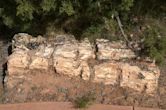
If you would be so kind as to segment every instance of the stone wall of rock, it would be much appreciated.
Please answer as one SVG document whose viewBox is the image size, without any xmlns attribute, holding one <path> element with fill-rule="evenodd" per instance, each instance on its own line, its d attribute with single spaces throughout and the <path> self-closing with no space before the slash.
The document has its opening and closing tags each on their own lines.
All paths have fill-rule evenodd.
<svg viewBox="0 0 166 110">
<path fill-rule="evenodd" d="M 128 49 L 124 42 L 111 42 L 105 39 L 97 39 L 95 44 L 91 44 L 88 39 L 85 38 L 84 40 L 80 41 L 75 40 L 74 36 L 70 35 L 57 35 L 55 38 L 49 39 L 40 36 L 36 37 L 33 37 L 30 35 L 23 33 L 19 33 L 14 36 L 12 43 L 12 48 L 13 46 L 12 53 L 8 59 L 8 73 L 5 79 L 8 88 L 12 88 L 15 83 L 19 80 L 24 77 L 24 80 L 28 80 L 27 74 L 31 74 L 31 71 L 34 70 L 38 71 L 39 73 L 44 71 L 48 72 L 49 71 L 56 74 L 65 75 L 72 78 L 76 78 L 79 77 L 85 80 L 91 81 L 95 83 L 103 83 L 107 85 L 118 85 L 122 87 L 128 87 L 140 92 L 145 92 L 149 94 L 154 94 L 158 86 L 158 79 L 160 74 L 160 70 L 155 64 L 148 62 L 144 61 L 136 60 L 136 56 L 134 52 L 130 49 Z"/>
</svg>

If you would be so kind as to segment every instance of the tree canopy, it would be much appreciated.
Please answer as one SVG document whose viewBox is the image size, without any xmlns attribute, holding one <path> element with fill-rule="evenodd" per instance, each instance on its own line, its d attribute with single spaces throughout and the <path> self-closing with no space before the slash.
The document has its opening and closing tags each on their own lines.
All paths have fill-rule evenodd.
<svg viewBox="0 0 166 110">
<path fill-rule="evenodd" d="M 85 25 L 90 26 L 91 24 L 102 23 L 104 18 L 109 18 L 117 14 L 120 14 L 122 18 L 123 17 L 130 13 L 135 14 L 153 14 L 155 15 L 159 13 L 157 12 L 162 12 L 166 11 L 165 2 L 165 0 L 113 0 L 1 0 L 0 3 L 0 15 L 1 23 L 9 28 L 14 28 L 21 31 L 28 31 L 30 28 L 31 30 L 34 25 L 43 25 L 49 22 L 53 22 L 55 21 L 59 23 L 63 22 L 68 19 L 78 20 L 85 23 Z"/>
</svg>

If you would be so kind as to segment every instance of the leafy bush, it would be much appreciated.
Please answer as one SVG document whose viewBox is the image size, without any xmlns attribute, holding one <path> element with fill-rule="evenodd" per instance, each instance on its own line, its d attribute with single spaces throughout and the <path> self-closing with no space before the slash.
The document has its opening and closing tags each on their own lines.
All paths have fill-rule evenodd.
<svg viewBox="0 0 166 110">
<path fill-rule="evenodd" d="M 89 38 L 90 41 L 92 42 L 96 41 L 94 40 L 98 38 L 103 38 L 107 39 L 111 41 L 115 41 L 120 39 L 120 36 L 117 36 L 118 32 L 119 32 L 119 28 L 117 22 L 113 19 L 104 18 L 104 23 L 99 25 L 92 25 L 85 30 L 82 35 L 82 38 L 86 37 Z"/>
<path fill-rule="evenodd" d="M 161 64 L 163 63 L 166 52 L 166 36 L 162 36 L 160 35 L 160 31 L 154 28 L 150 27 L 145 31 L 144 35 L 145 37 L 144 36 L 143 46 L 142 50 L 143 54 L 148 56 L 151 57 L 151 58 L 156 60 L 156 63 Z"/>
<path fill-rule="evenodd" d="M 75 107 L 78 108 L 85 108 L 89 106 L 91 103 L 92 105 L 92 103 L 95 99 L 94 94 L 89 93 L 85 95 L 77 98 L 76 99 L 74 102 Z"/>
<path fill-rule="evenodd" d="M 82 35 L 82 38 L 86 37 L 91 41 L 89 42 L 93 42 L 96 40 L 94 39 L 101 38 L 101 34 L 102 28 L 101 26 L 95 26 L 93 25 L 91 26 L 84 31 Z"/>
</svg>

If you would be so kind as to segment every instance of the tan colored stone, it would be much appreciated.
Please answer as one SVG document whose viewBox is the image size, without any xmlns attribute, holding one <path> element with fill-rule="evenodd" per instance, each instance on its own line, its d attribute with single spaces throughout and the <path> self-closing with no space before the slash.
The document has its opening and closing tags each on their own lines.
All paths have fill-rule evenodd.
<svg viewBox="0 0 166 110">
<path fill-rule="evenodd" d="M 11 53 L 13 54 L 8 57 L 8 69 L 10 69 L 10 67 L 16 67 L 23 68 L 27 68 L 30 60 L 30 56 L 29 58 L 27 51 L 19 50 L 17 51 L 16 51 L 13 53 Z"/>
<path fill-rule="evenodd" d="M 100 65 L 95 65 L 94 68 L 95 75 L 94 82 L 102 82 L 106 84 L 111 84 L 113 85 L 118 83 L 118 78 L 120 73 L 119 68 L 117 63 L 113 62 L 105 62 L 107 63 L 98 64 Z"/>
<path fill-rule="evenodd" d="M 132 50 L 128 49 L 126 45 L 122 42 L 109 42 L 108 40 L 102 39 L 97 39 L 96 42 L 97 47 L 98 51 L 97 54 L 97 58 L 101 60 L 107 59 L 114 60 L 118 60 L 126 58 L 130 58 L 128 59 L 132 58 L 136 57 L 136 56 Z"/>
<path fill-rule="evenodd" d="M 59 58 L 54 59 L 54 67 L 57 73 L 65 75 L 68 75 L 69 77 L 76 76 L 80 75 L 81 71 L 80 64 L 79 62 L 75 61 L 72 59 L 68 59 L 61 57 L 57 57 Z"/>
<path fill-rule="evenodd" d="M 69 44 L 65 44 L 63 45 L 58 45 L 55 50 L 53 55 L 54 57 L 55 60 L 57 57 L 62 57 L 67 58 L 76 59 L 78 55 L 78 52 L 77 45 Z"/>
<path fill-rule="evenodd" d="M 158 80 L 150 80 L 152 81 L 147 81 L 146 88 L 147 88 L 146 91 L 147 94 L 153 94 L 157 93 L 158 84 Z"/>
<path fill-rule="evenodd" d="M 159 73 L 155 73 L 152 71 L 142 70 L 137 66 L 132 66 L 128 64 L 122 64 L 121 67 L 122 73 L 122 77 L 121 86 L 124 87 L 128 87 L 133 88 L 133 89 L 141 92 L 142 91 L 146 91 L 148 93 L 154 93 L 157 87 L 158 82 L 157 81 L 159 77 L 160 76 L 155 74 L 161 74 Z"/>
<path fill-rule="evenodd" d="M 87 38 L 86 38 L 80 43 L 79 44 L 78 48 L 79 52 L 79 56 L 80 60 L 84 60 L 93 59 L 95 58 L 95 54 L 93 49 L 92 46 Z"/>
<path fill-rule="evenodd" d="M 41 69 L 47 70 L 49 67 L 49 60 L 46 58 L 39 57 L 35 56 L 32 56 L 31 59 L 31 64 L 29 65 L 29 69 L 40 69 L 43 70 Z"/>
</svg>

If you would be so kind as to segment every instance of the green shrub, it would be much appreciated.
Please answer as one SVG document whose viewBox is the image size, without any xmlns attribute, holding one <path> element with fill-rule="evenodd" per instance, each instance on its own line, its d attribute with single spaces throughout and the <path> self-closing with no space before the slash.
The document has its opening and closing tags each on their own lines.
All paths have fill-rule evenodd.
<svg viewBox="0 0 166 110">
<path fill-rule="evenodd" d="M 82 38 L 86 37 L 91 41 L 89 42 L 93 42 L 96 40 L 94 39 L 101 38 L 101 33 L 102 29 L 101 26 L 95 26 L 93 25 L 91 26 L 84 31 L 82 35 Z"/>
<path fill-rule="evenodd" d="M 92 103 L 95 99 L 94 94 L 90 93 L 87 94 L 80 97 L 77 97 L 74 102 L 75 107 L 78 108 L 87 108 L 91 103 L 92 105 Z"/>
<path fill-rule="evenodd" d="M 90 41 L 93 42 L 96 40 L 94 39 L 100 38 L 109 39 L 107 40 L 114 41 L 121 39 L 119 38 L 121 37 L 117 36 L 117 32 L 119 32 L 119 28 L 117 22 L 113 19 L 104 18 L 104 23 L 99 25 L 92 25 L 85 30 L 82 35 L 82 38 L 86 37 L 89 38 Z"/>
<path fill-rule="evenodd" d="M 150 57 L 150 58 L 155 59 L 157 64 L 163 64 L 164 59 L 166 52 L 166 36 L 162 36 L 161 37 L 160 32 L 159 30 L 155 28 L 150 27 L 145 31 L 144 36 L 145 36 L 144 39 L 143 43 L 142 54 L 143 54 Z"/>
</svg>

